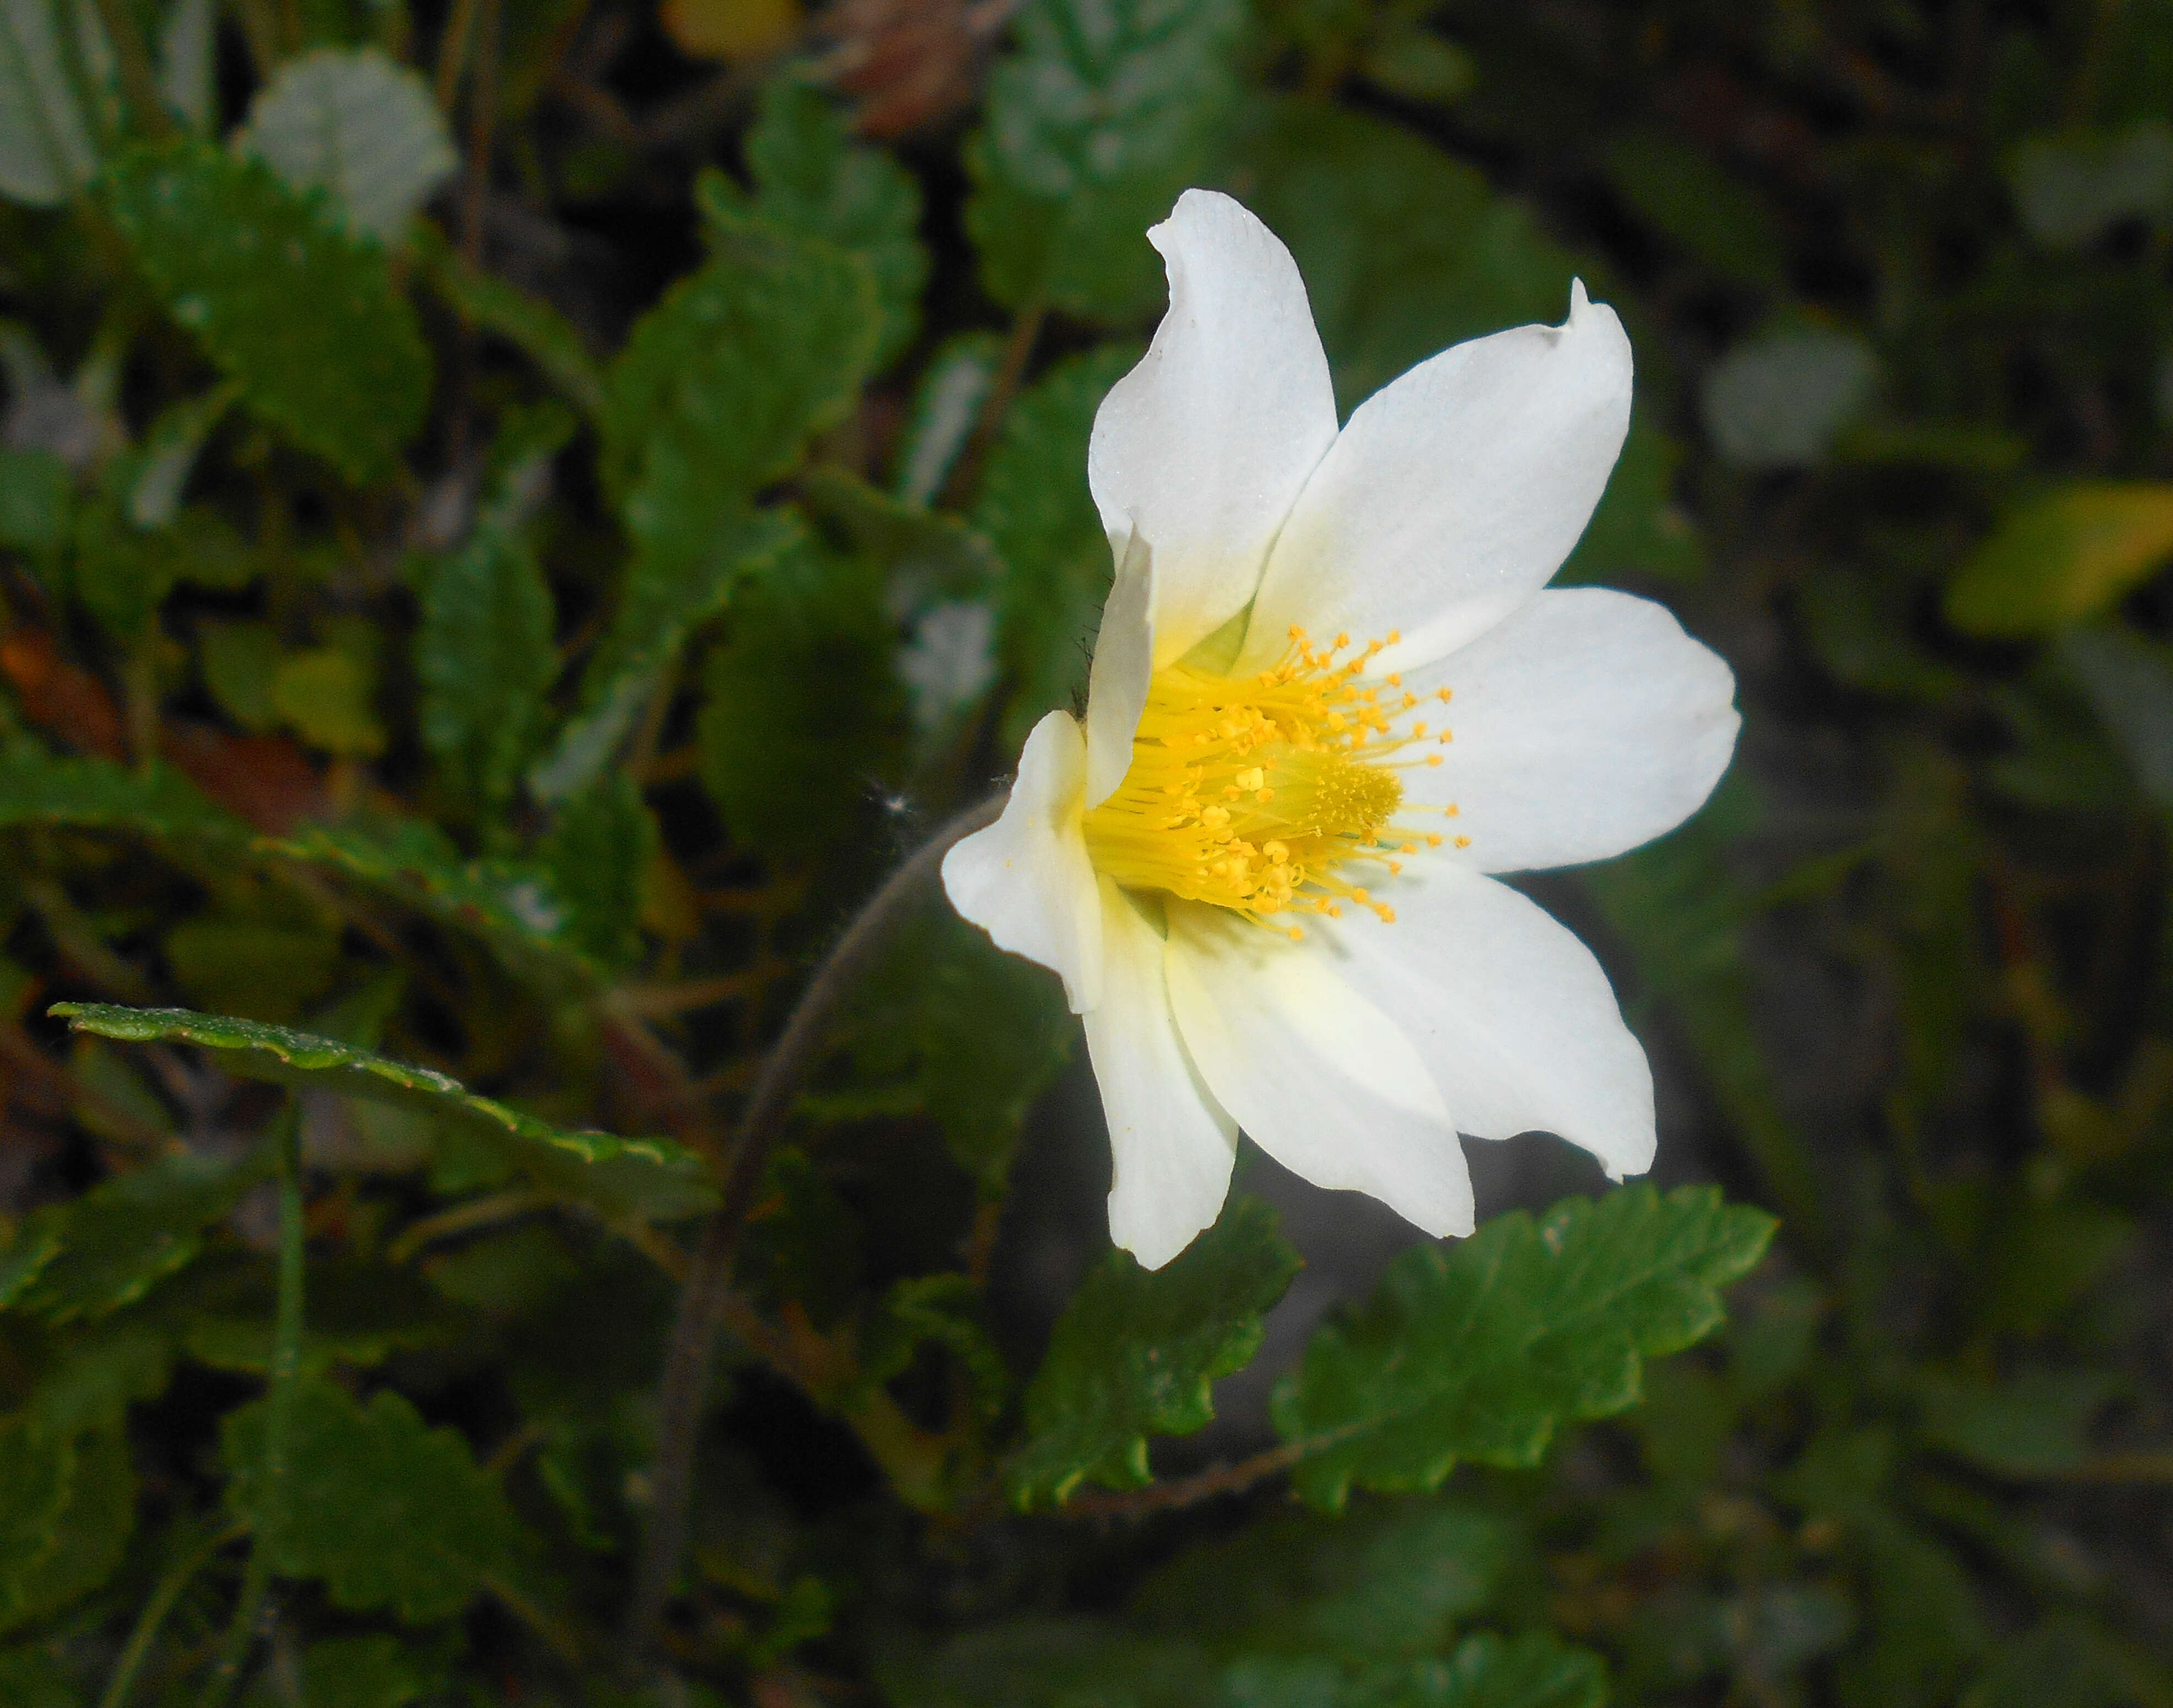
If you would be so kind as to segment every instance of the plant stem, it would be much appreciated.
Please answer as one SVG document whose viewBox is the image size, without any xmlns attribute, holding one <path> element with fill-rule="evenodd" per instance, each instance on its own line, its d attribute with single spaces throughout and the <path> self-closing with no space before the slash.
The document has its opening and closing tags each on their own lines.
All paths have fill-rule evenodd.
<svg viewBox="0 0 2173 1708">
<path fill-rule="evenodd" d="M 285 1540 L 293 1420 L 299 1385 L 304 1308 L 305 1259 L 299 1101 L 290 1095 L 276 1118 L 272 1138 L 276 1149 L 279 1204 L 278 1287 L 274 1342 L 268 1373 L 266 1426 L 256 1528 L 238 1603 L 216 1664 L 200 1700 L 200 1708 L 221 1708 L 236 1685 L 266 1617 L 272 1565 Z"/>
<path fill-rule="evenodd" d="M 1238 1492 L 1266 1478 L 1290 1470 L 1318 1443 L 1302 1441 L 1262 1452 L 1237 1463 L 1217 1466 L 1188 1478 L 1127 1491 L 1090 1491 L 1075 1495 L 1059 1510 L 1063 1517 L 1137 1521 L 1160 1512 L 1178 1510 L 1217 1495 Z"/>
<path fill-rule="evenodd" d="M 121 82 L 134 121 L 147 136 L 159 139 L 170 134 L 174 127 L 159 89 L 153 62 L 135 19 L 125 0 L 97 0 L 96 9 L 114 51 Z"/>
<path fill-rule="evenodd" d="M 651 1477 L 651 1509 L 625 1630 L 625 1659 L 630 1670 L 641 1666 L 662 1614 L 682 1553 L 700 1416 L 740 1234 L 797 1091 L 833 1018 L 956 843 L 995 820 L 1008 792 L 990 797 L 948 822 L 887 879 L 860 910 L 817 971 L 767 1057 L 744 1107 L 725 1174 L 720 1206 L 707 1220 L 682 1289 L 658 1395 L 656 1460 Z"/>
<path fill-rule="evenodd" d="M 246 1533 L 246 1526 L 235 1525 L 214 1533 L 182 1555 L 158 1582 L 139 1616 L 100 1700 L 99 1708 L 124 1708 L 137 1678 L 166 1618 L 188 1584 L 218 1550 Z"/>
</svg>

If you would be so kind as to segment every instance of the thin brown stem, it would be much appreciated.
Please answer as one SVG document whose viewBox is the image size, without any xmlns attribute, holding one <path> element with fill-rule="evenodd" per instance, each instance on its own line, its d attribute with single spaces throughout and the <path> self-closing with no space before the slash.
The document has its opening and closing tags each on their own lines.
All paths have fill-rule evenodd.
<svg viewBox="0 0 2173 1708">
<path fill-rule="evenodd" d="M 659 1393 L 656 1421 L 657 1457 L 651 1475 L 651 1511 L 626 1626 L 625 1651 L 628 1668 L 639 1668 L 648 1655 L 683 1552 L 698 1425 L 716 1342 L 731 1297 L 730 1285 L 739 1237 L 798 1090 L 835 1017 L 938 870 L 949 848 L 997 817 L 1006 797 L 999 794 L 952 819 L 893 873 L 866 902 L 822 962 L 764 1061 L 742 1113 L 724 1177 L 720 1205 L 708 1219 L 682 1288 Z"/>
<path fill-rule="evenodd" d="M 1075 1495 L 1059 1510 L 1063 1517 L 1135 1522 L 1163 1512 L 1179 1510 L 1217 1495 L 1242 1491 L 1266 1479 L 1289 1471 L 1318 1443 L 1302 1441 L 1265 1451 L 1232 1464 L 1219 1465 L 1190 1477 L 1126 1491 L 1090 1491 Z"/>
<path fill-rule="evenodd" d="M 128 105 L 137 127 L 155 139 L 170 135 L 175 127 L 159 90 L 153 61 L 134 15 L 124 0 L 97 0 L 97 11 L 111 44 Z"/>
</svg>

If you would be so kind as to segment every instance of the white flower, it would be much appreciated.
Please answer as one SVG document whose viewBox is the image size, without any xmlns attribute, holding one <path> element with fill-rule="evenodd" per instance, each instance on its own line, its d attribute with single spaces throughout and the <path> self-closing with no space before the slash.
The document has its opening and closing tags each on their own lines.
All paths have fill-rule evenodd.
<svg viewBox="0 0 2173 1708">
<path fill-rule="evenodd" d="M 1240 1127 L 1278 1161 L 1322 1187 L 1366 1191 L 1433 1235 L 1468 1234 L 1475 1210 L 1459 1133 L 1494 1140 L 1545 1129 L 1591 1150 L 1615 1179 L 1649 1167 L 1656 1142 L 1650 1069 L 1593 956 L 1532 902 L 1485 874 L 1598 859 L 1646 842 L 1696 810 L 1728 764 L 1738 726 L 1729 669 L 1656 604 L 1601 589 L 1542 591 L 1590 518 L 1627 430 L 1632 358 L 1617 316 L 1574 285 L 1566 326 L 1520 327 L 1457 346 L 1419 365 L 1361 406 L 1339 433 L 1328 369 L 1297 268 L 1280 241 L 1234 200 L 1193 190 L 1149 236 L 1166 259 L 1172 302 L 1145 358 L 1111 391 L 1094 423 L 1087 475 L 1118 563 L 1092 665 L 1085 726 L 1055 711 L 1031 732 L 1003 817 L 950 852 L 942 871 L 952 903 L 1001 946 L 1054 968 L 1083 1021 L 1113 1147 L 1111 1234 L 1149 1269 L 1164 1264 L 1214 1220 L 1226 1195 Z"/>
</svg>

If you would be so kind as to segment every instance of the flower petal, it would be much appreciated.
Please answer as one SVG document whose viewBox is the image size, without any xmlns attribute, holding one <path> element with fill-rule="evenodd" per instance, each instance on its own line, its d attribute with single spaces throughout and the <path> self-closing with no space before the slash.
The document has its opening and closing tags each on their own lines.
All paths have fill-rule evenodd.
<svg viewBox="0 0 2173 1708">
<path fill-rule="evenodd" d="M 1119 549 L 1115 577 L 1104 606 L 1090 671 L 1086 725 L 1086 808 L 1092 810 L 1116 791 L 1131 764 L 1135 735 L 1149 694 L 1154 634 L 1151 617 L 1155 579 L 1153 552 L 1143 535 L 1135 529 Z"/>
<path fill-rule="evenodd" d="M 1729 762 L 1739 725 L 1730 668 L 1657 603 L 1606 589 L 1544 590 L 1475 641 L 1407 681 L 1423 699 L 1444 685 L 1453 694 L 1440 722 L 1454 737 L 1445 746 L 1425 745 L 1443 762 L 1405 768 L 1406 818 L 1436 828 L 1435 818 L 1408 809 L 1457 806 L 1453 831 L 1470 839 L 1463 859 L 1488 872 L 1546 867 L 1604 859 L 1641 844 L 1680 824 L 1704 802 Z"/>
<path fill-rule="evenodd" d="M 1472 1191 L 1455 1127 L 1423 1058 L 1396 1023 L 1340 975 L 1324 941 L 1313 935 L 1296 944 L 1224 909 L 1173 902 L 1166 963 L 1170 998 L 1184 1043 L 1211 1093 L 1261 1148 L 1288 1168 L 1323 1188 L 1365 1191 L 1432 1235 L 1466 1235 L 1474 1225 Z"/>
<path fill-rule="evenodd" d="M 1102 999 L 1103 929 L 1100 900 L 1082 832 L 1086 745 L 1076 720 L 1059 710 L 1045 716 L 1028 735 L 1007 806 L 995 823 L 957 843 L 945 856 L 941 870 L 946 893 L 959 914 L 985 929 L 999 947 L 1049 966 L 1062 977 L 1073 1012 L 1089 1009 Z"/>
<path fill-rule="evenodd" d="M 1420 859 L 1382 894 L 1393 902 L 1396 921 L 1389 925 L 1358 909 L 1308 926 L 1337 952 L 1346 977 L 1390 1015 L 1417 1046 L 1466 1134 L 1502 1140 L 1528 1130 L 1549 1130 L 1594 1154 L 1614 1179 L 1648 1169 L 1656 1149 L 1653 1081 L 1644 1050 L 1624 1023 L 1608 978 L 1584 944 L 1526 897 L 1496 881 L 1439 859 Z"/>
<path fill-rule="evenodd" d="M 1192 189 L 1147 236 L 1166 259 L 1171 303 L 1145 358 L 1106 397 L 1094 423 L 1088 458 L 1089 483 L 1114 549 L 1136 525 L 1153 546 L 1157 561 L 1154 622 L 1157 663 L 1174 659 L 1243 609 L 1253 596 L 1268 549 L 1303 482 L 1336 437 L 1337 423 L 1330 376 L 1300 275 L 1286 249 L 1259 221 L 1229 197 Z"/>
<path fill-rule="evenodd" d="M 1227 1195 L 1235 1157 L 1237 1126 L 1211 1096 L 1186 1053 L 1173 1016 L 1165 983 L 1163 939 L 1113 884 L 1103 881 L 1104 1000 L 1084 1016 L 1085 1031 L 1110 1135 L 1113 1169 L 1108 1206 L 1112 1239 L 1149 1269 L 1160 1269 L 1216 1220 Z"/>
<path fill-rule="evenodd" d="M 1270 557 L 1237 673 L 1270 667 L 1281 655 L 1292 623 L 1323 640 L 1345 630 L 1360 642 L 1400 631 L 1401 641 L 1379 655 L 1380 669 L 1408 669 L 1446 655 L 1500 621 L 1550 579 L 1577 541 L 1601 494 L 1627 430 L 1632 373 L 1630 345 L 1612 309 L 1589 302 L 1579 281 L 1563 327 L 1523 326 L 1458 345 L 1411 369 L 1361 406 L 1308 481 Z"/>
</svg>

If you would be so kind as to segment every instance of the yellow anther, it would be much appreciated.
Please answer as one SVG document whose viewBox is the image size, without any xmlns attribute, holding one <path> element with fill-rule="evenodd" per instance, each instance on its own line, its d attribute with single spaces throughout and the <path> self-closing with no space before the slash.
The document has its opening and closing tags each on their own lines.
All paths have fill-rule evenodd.
<svg viewBox="0 0 2173 1708">
<path fill-rule="evenodd" d="M 1436 698 L 1443 703 L 1448 703 L 1453 699 L 1453 692 L 1450 688 L 1444 687 L 1437 691 Z"/>
<path fill-rule="evenodd" d="M 1236 787 L 1241 791 L 1254 792 L 1261 789 L 1265 783 L 1264 768 L 1255 766 L 1238 773 L 1234 780 Z"/>
<path fill-rule="evenodd" d="M 1396 923 L 1396 914 L 1392 907 L 1383 904 L 1375 908 L 1378 915 L 1383 923 L 1391 924 Z"/>
<path fill-rule="evenodd" d="M 1370 904 L 1370 897 L 1368 890 L 1362 886 L 1353 888 L 1351 893 L 1351 898 L 1356 902 L 1362 906 Z"/>
<path fill-rule="evenodd" d="M 1439 767 L 1443 762 L 1442 756 L 1437 754 L 1427 755 L 1426 762 L 1429 767 Z"/>
<path fill-rule="evenodd" d="M 1425 838 L 1429 848 L 1437 848 L 1442 844 L 1443 838 L 1439 833 L 1429 832 Z"/>
<path fill-rule="evenodd" d="M 1440 743 L 1445 745 L 1453 741 L 1453 730 L 1449 729 L 1444 729 L 1440 732 L 1437 740 Z"/>
<path fill-rule="evenodd" d="M 1459 835 L 1454 838 L 1454 845 L 1459 848 L 1466 848 L 1471 845 L 1471 838 L 1467 835 Z"/>
</svg>

